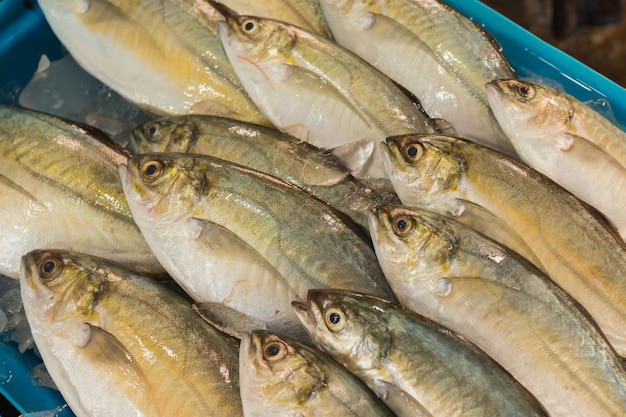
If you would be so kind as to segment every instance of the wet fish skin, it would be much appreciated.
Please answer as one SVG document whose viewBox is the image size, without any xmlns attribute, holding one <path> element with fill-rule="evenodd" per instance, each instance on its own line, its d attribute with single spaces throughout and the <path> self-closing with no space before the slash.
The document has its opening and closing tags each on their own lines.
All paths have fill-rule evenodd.
<svg viewBox="0 0 626 417">
<path fill-rule="evenodd" d="M 314 287 L 356 288 L 387 298 L 394 298 L 381 272 L 368 234 L 349 218 L 294 186 L 257 171 L 205 155 L 166 153 L 150 153 L 131 157 L 128 164 L 120 168 L 123 186 L 133 215 L 151 247 L 170 274 L 196 301 L 226 306 L 245 315 L 259 328 L 302 337 L 305 341 L 307 337 L 290 307 L 291 300 L 304 298 L 308 289 Z M 252 326 L 237 330 L 243 332 L 253 330 Z"/>
<path fill-rule="evenodd" d="M 28 253 L 22 260 L 21 288 L 25 311 L 36 343 L 46 366 L 70 407 L 79 417 L 116 415 L 159 416 L 178 414 L 193 416 L 242 416 L 238 379 L 238 342 L 212 328 L 193 311 L 188 301 L 154 281 L 108 260 L 67 251 L 40 250 Z"/>
<path fill-rule="evenodd" d="M 368 227 L 366 211 L 380 203 L 400 203 L 389 180 L 367 181 L 354 178 L 341 160 L 333 154 L 277 130 L 230 119 L 204 115 L 187 115 L 185 116 L 171 116 L 148 122 L 133 131 L 131 141 L 136 153 L 157 152 L 184 152 L 205 154 L 230 161 L 271 175 L 296 185 L 348 215 L 364 227 Z"/>
<path fill-rule="evenodd" d="M 361 379 L 399 416 L 414 416 L 529 415 L 542 416 L 546 415 L 535 399 L 498 365 L 474 346 L 437 324 L 387 301 L 357 293 L 337 290 L 310 290 L 306 304 L 294 301 L 294 309 L 317 346 Z"/>
<path fill-rule="evenodd" d="M 440 0 L 322 0 L 320 3 L 336 41 L 368 62 L 414 94 L 430 116 L 448 120 L 455 128 L 458 135 L 513 156 L 515 152 L 490 109 L 486 95 L 485 84 L 493 80 L 505 78 L 515 78 L 516 74 L 502 53 L 501 48 L 485 30 Z"/>
<path fill-rule="evenodd" d="M 310 417 L 322 415 L 365 417 L 370 416 L 395 416 L 360 380 L 322 352 L 290 338 L 263 331 L 254 331 L 242 338 L 239 360 L 241 394 L 245 417 L 295 416 Z"/>
<path fill-rule="evenodd" d="M 218 24 L 218 31 L 230 62 L 253 100 L 270 121 L 279 129 L 322 148 L 333 149 L 348 165 L 354 174 L 363 177 L 379 178 L 386 176 L 375 143 L 389 135 L 413 132 L 432 132 L 437 124 L 392 81 L 360 58 L 336 44 L 297 27 L 282 22 L 247 16 L 231 16 Z M 440 122 L 441 126 L 450 127 L 446 123 Z"/>
<path fill-rule="evenodd" d="M 433 135 L 408 135 L 390 138 L 383 144 L 385 161 L 395 188 L 403 204 L 428 209 L 454 218 L 476 229 L 529 259 L 575 299 L 590 313 L 620 355 L 626 353 L 626 337 L 623 324 L 626 320 L 626 251 L 620 238 L 591 212 L 574 196 L 543 175 L 520 163 L 488 149 L 457 138 Z"/>
<path fill-rule="evenodd" d="M 184 114 L 191 113 L 214 114 L 236 118 L 262 124 L 271 125 L 251 101 L 229 63 L 217 34 L 217 21 L 223 18 L 208 2 L 192 0 L 141 1 L 95 0 L 75 1 L 67 0 L 44 0 L 39 2 L 46 19 L 57 36 L 80 65 L 87 71 L 128 100 L 153 113 L 160 114 Z"/>
<path fill-rule="evenodd" d="M 2 233 L 0 248 L 0 273 L 16 279 L 19 275 L 21 256 L 31 250 L 45 246 L 77 250 L 107 257 L 127 264 L 143 272 L 154 274 L 165 273 L 148 246 L 132 218 L 119 180 L 118 165 L 125 163 L 129 155 L 111 142 L 102 132 L 61 118 L 30 110 L 0 105 L 0 204 L 3 214 L 0 226 Z"/>
<path fill-rule="evenodd" d="M 370 216 L 372 237 L 377 255 L 387 279 L 402 305 L 439 323 L 467 338 L 499 363 L 540 401 L 552 415 L 620 415 L 626 410 L 626 375 L 621 360 L 597 326 L 572 298 L 522 257 L 449 217 L 424 210 L 402 206 L 381 206 Z"/>
</svg>

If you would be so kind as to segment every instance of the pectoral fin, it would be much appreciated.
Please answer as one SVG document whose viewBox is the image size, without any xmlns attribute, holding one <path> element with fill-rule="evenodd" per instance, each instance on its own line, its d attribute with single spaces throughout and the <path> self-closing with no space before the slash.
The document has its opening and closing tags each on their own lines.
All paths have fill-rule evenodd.
<svg viewBox="0 0 626 417">
<path fill-rule="evenodd" d="M 216 328 L 221 331 L 236 338 L 241 339 L 243 334 L 251 332 L 253 330 L 267 330 L 267 324 L 255 317 L 251 316 L 220 303 L 202 302 L 193 304 L 193 308 L 203 319 Z"/>
<path fill-rule="evenodd" d="M 407 417 L 433 417 L 431 413 L 420 403 L 417 400 L 395 386 L 385 381 L 377 381 L 377 387 L 375 391 L 378 395 L 394 413 Z"/>
</svg>

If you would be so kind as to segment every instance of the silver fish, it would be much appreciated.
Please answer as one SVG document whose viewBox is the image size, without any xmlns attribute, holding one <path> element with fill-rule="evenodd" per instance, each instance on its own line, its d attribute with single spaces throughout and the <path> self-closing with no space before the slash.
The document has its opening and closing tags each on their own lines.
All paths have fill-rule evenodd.
<svg viewBox="0 0 626 417">
<path fill-rule="evenodd" d="M 403 206 L 378 207 L 370 217 L 372 238 L 383 272 L 402 305 L 439 323 L 467 338 L 499 363 L 540 401 L 552 416 L 594 416 L 623 414 L 626 410 L 626 375 L 621 360 L 596 325 L 571 297 L 521 256 L 447 216 Z"/>
<path fill-rule="evenodd" d="M 225 118 L 202 115 L 171 116 L 148 122 L 134 130 L 131 139 L 133 147 L 137 153 L 154 152 L 186 152 L 204 154 L 227 160 L 272 175 L 297 186 L 326 202 L 349 216 L 364 227 L 368 227 L 367 211 L 378 204 L 387 203 L 391 204 L 400 202 L 389 180 L 383 179 L 367 181 L 353 177 L 343 162 L 335 155 L 277 130 Z"/>
<path fill-rule="evenodd" d="M 458 135 L 469 138 L 483 145 L 514 156 L 514 150 L 490 109 L 486 96 L 485 83 L 496 79 L 515 78 L 515 73 L 496 42 L 485 30 L 441 1 L 429 0 L 321 0 L 320 3 L 336 41 L 380 70 L 415 95 L 430 116 L 448 120 L 455 128 Z"/>
<path fill-rule="evenodd" d="M 340 417 L 394 417 L 393 413 L 357 378 L 322 352 L 289 338 L 262 331 L 254 331 L 242 338 L 239 360 L 241 395 L 245 417 L 278 417 L 289 416 L 310 417 L 330 415 Z"/>
<path fill-rule="evenodd" d="M 259 328 L 308 339 L 290 307 L 290 301 L 304 298 L 308 289 L 314 287 L 356 288 L 386 298 L 394 298 L 376 260 L 371 242 L 365 231 L 346 216 L 294 186 L 262 173 L 205 155 L 151 153 L 130 158 L 127 166 L 120 167 L 123 186 L 133 215 L 151 247 L 165 268 L 195 300 L 202 303 L 202 311 L 219 315 L 219 320 L 237 334 Z"/>
<path fill-rule="evenodd" d="M 41 250 L 31 252 L 23 258 L 20 286 L 26 314 L 38 349 L 50 374 L 70 407 L 78 417 L 117 416 L 243 416 L 238 383 L 238 341 L 212 328 L 194 312 L 187 300 L 156 282 L 105 259 L 64 251 Z"/>
<path fill-rule="evenodd" d="M 434 135 L 409 135 L 389 138 L 383 146 L 386 163 L 395 188 L 403 204 L 425 208 L 454 218 L 478 230 L 529 259 L 575 299 L 591 314 L 620 355 L 626 355 L 626 250 L 620 237 L 590 212 L 578 199 L 548 178 L 526 166 L 491 150 L 461 139 Z"/>
<path fill-rule="evenodd" d="M 109 258 L 124 263 L 143 272 L 154 274 L 165 274 L 132 218 L 119 180 L 118 165 L 126 162 L 129 154 L 115 145 L 100 131 L 43 113 L 0 105 L 0 209 L 3 214 L 0 220 L 0 274 L 15 278 L 19 276 L 20 258 L 31 250 L 43 247 L 75 250 Z"/>
<path fill-rule="evenodd" d="M 438 128 L 449 128 L 449 124 L 435 122 L 387 77 L 358 57 L 335 43 L 292 25 L 272 20 L 247 16 L 228 16 L 226 20 L 218 23 L 218 31 L 228 58 L 252 99 L 260 109 L 277 128 L 322 148 L 335 150 L 357 176 L 385 177 L 376 143 L 389 135 L 413 132 L 431 132 Z"/>
<path fill-rule="evenodd" d="M 327 353 L 366 383 L 399 416 L 547 416 L 535 399 L 495 362 L 474 346 L 433 322 L 389 302 L 371 296 L 338 290 L 311 290 L 306 304 L 295 302 L 294 309 L 318 347 Z"/>
</svg>

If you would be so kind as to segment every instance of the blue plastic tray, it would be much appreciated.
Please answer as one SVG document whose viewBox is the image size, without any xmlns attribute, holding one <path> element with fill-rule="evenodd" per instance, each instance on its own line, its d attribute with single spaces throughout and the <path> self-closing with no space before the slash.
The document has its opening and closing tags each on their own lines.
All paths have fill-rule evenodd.
<svg viewBox="0 0 626 417">
<path fill-rule="evenodd" d="M 585 102 L 604 99 L 609 102 L 617 123 L 624 128 L 626 124 L 626 92 L 623 88 L 576 60 L 544 42 L 509 20 L 476 0 L 446 0 L 448 4 L 484 27 L 502 45 L 504 53 L 520 76 L 549 79 L 561 85 L 565 91 Z M 26 0 L 0 0 L 0 103 L 17 104 L 18 94 L 35 72 L 41 55 L 45 53 L 53 60 L 61 57 L 65 51 L 50 29 L 37 5 Z M 0 392 L 22 413 L 53 409 L 65 403 L 59 393 L 48 388 L 35 386 L 29 373 L 33 366 L 40 362 L 31 352 L 20 354 L 15 343 L 5 343 L 0 340 Z M 59 415 L 68 416 L 74 415 L 67 409 Z"/>
</svg>

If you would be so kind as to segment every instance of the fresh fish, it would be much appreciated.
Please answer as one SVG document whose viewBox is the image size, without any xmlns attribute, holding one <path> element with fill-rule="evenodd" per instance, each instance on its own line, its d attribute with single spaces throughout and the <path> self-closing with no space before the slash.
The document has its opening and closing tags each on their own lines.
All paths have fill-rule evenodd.
<svg viewBox="0 0 626 417">
<path fill-rule="evenodd" d="M 158 114 L 174 114 L 203 113 L 231 117 L 256 123 L 271 125 L 250 100 L 229 63 L 217 34 L 217 21 L 223 18 L 213 7 L 201 0 L 128 1 L 116 0 L 43 0 L 38 3 L 55 34 L 83 68 L 131 102 Z"/>
<path fill-rule="evenodd" d="M 239 360 L 241 395 L 245 417 L 283 417 L 287 416 L 300 417 L 332 416 L 341 417 L 394 417 L 393 413 L 357 378 L 322 352 L 289 338 L 262 331 L 254 331 L 242 339 Z"/>
<path fill-rule="evenodd" d="M 272 20 L 247 16 L 228 16 L 226 20 L 218 23 L 218 31 L 228 57 L 235 71 L 253 100 L 259 108 L 277 128 L 322 148 L 333 149 L 348 165 L 355 174 L 364 177 L 384 177 L 385 175 L 376 143 L 390 135 L 414 132 L 432 132 L 438 128 L 449 129 L 449 124 L 433 121 L 392 81 L 360 58 L 334 43 L 292 25 Z"/>
<path fill-rule="evenodd" d="M 407 135 L 387 139 L 383 145 L 385 161 L 395 188 L 403 204 L 425 208 L 457 219 L 518 252 L 529 259 L 575 299 L 591 314 L 620 355 L 626 355 L 626 254 L 623 242 L 615 232 L 595 216 L 574 196 L 540 173 L 491 150 L 457 138 L 434 135 Z"/>
<path fill-rule="evenodd" d="M 152 153 L 135 156 L 120 168 L 123 186 L 134 217 L 154 252 L 168 272 L 200 304 L 204 315 L 217 315 L 217 321 L 237 334 L 256 329 L 265 329 L 307 340 L 306 333 L 291 310 L 290 301 L 305 298 L 307 290 L 311 287 L 356 289 L 386 298 L 393 298 L 376 258 L 369 236 L 346 216 L 296 187 L 268 175 L 205 155 Z"/>
<path fill-rule="evenodd" d="M 604 336 L 573 299 L 521 256 L 447 216 L 402 206 L 379 207 L 370 217 L 372 239 L 383 271 L 399 302 L 405 307 L 441 324 L 471 341 L 499 363 L 540 401 L 552 416 L 586 416 L 619 415 L 626 413 L 626 373 L 619 358 Z"/>
<path fill-rule="evenodd" d="M 377 205 L 383 203 L 400 203 L 388 179 L 373 181 L 359 180 L 352 176 L 343 162 L 335 155 L 277 130 L 224 118 L 202 115 L 191 116 L 170 116 L 146 123 L 134 130 L 131 140 L 137 153 L 156 152 L 185 152 L 205 154 L 230 161 L 271 175 L 296 185 L 348 215 L 364 227 L 368 227 L 367 211 Z"/>
<path fill-rule="evenodd" d="M 486 96 L 485 83 L 496 79 L 516 77 L 515 73 L 493 38 L 479 26 L 441 1 L 435 0 L 319 0 L 336 41 L 380 70 L 415 95 L 430 116 L 445 119 L 454 126 L 458 135 L 469 138 L 480 144 L 511 155 L 515 152 L 490 109 Z"/>
<path fill-rule="evenodd" d="M 361 294 L 335 290 L 311 290 L 308 295 L 307 304 L 294 303 L 294 309 L 318 346 L 362 380 L 399 416 L 547 416 L 537 401 L 495 362 L 474 346 L 437 324 L 387 301 Z"/>
<path fill-rule="evenodd" d="M 271 18 L 293 24 L 331 40 L 332 36 L 325 19 L 318 1 L 314 0 L 259 0 L 255 1 L 243 0 L 221 0 L 221 3 L 232 9 L 242 15 L 248 15 Z"/>
<path fill-rule="evenodd" d="M 30 252 L 22 259 L 21 288 L 25 311 L 38 349 L 50 374 L 72 410 L 78 417 L 117 416 L 243 416 L 238 381 L 238 341 L 210 326 L 194 312 L 187 300 L 156 282 L 105 259 L 65 251 L 42 250 Z"/>
<path fill-rule="evenodd" d="M 495 114 L 523 162 L 547 176 L 605 215 L 618 230 L 622 238 L 626 238 L 626 133 L 601 115 L 573 97 L 535 83 L 516 80 L 498 80 L 487 85 L 488 97 Z"/>
<path fill-rule="evenodd" d="M 165 274 L 133 220 L 120 183 L 118 165 L 126 162 L 128 154 L 115 145 L 100 131 L 46 114 L 8 106 L 0 106 L 0 210 L 2 214 L 0 221 L 0 274 L 18 279 L 21 256 L 34 249 L 48 247 L 80 251 L 109 258 L 126 264 L 145 273 Z"/>
</svg>

